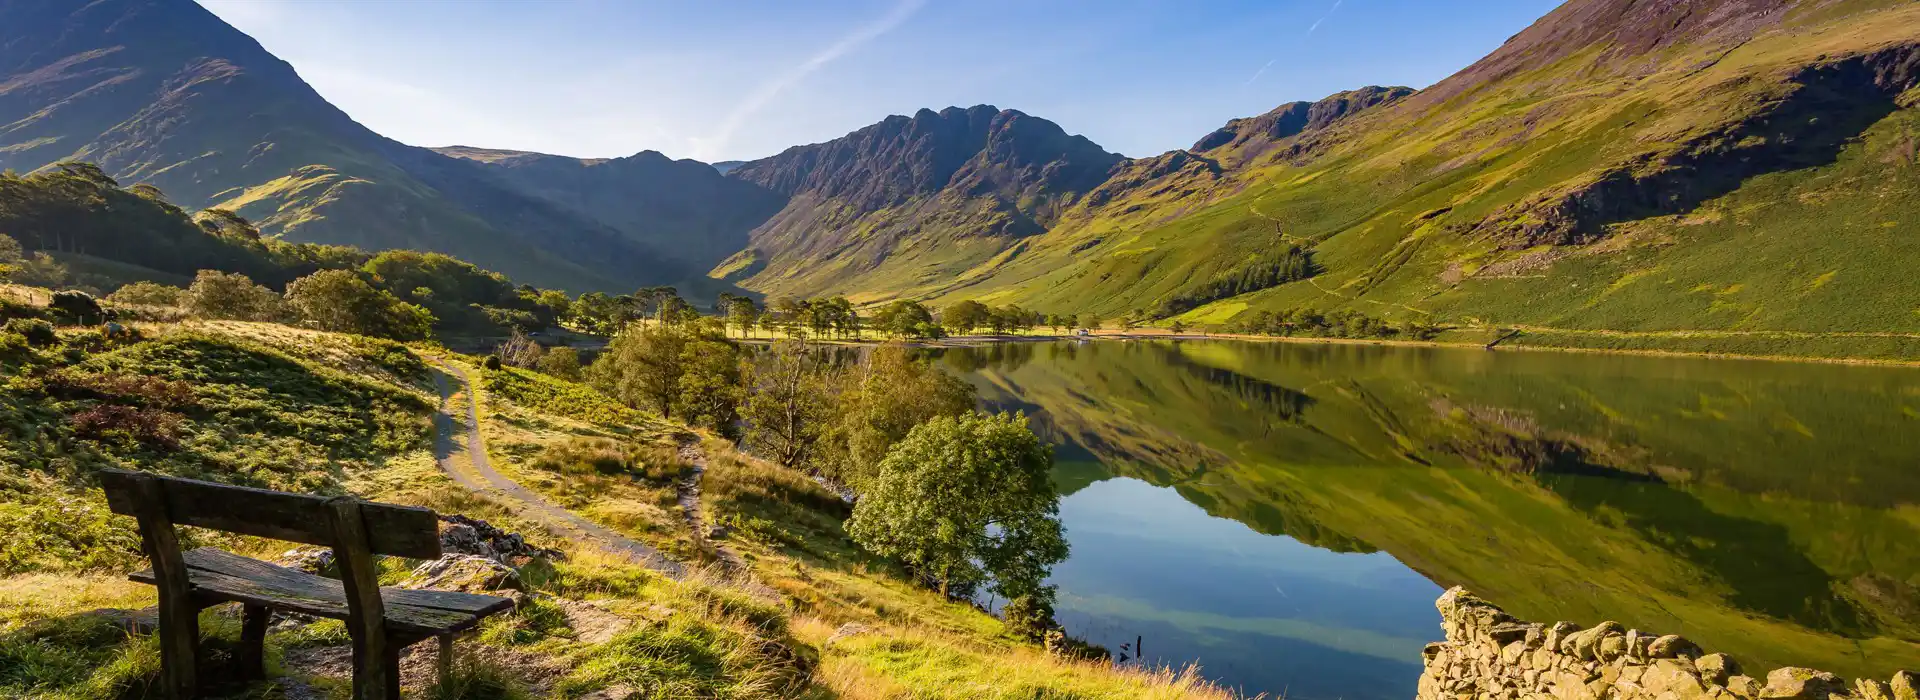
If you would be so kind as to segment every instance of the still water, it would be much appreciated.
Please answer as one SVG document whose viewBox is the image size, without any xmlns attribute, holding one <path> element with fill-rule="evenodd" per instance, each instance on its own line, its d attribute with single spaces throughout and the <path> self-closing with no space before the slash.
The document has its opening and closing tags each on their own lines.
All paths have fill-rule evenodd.
<svg viewBox="0 0 1920 700">
<path fill-rule="evenodd" d="M 1014 344 L 946 351 L 941 360 L 976 383 L 988 408 L 1025 411 L 1056 448 L 1056 479 L 1072 554 L 1052 575 L 1060 590 L 1059 618 L 1070 632 L 1114 649 L 1139 639 L 1149 664 L 1200 664 L 1206 675 L 1243 690 L 1297 698 L 1411 698 L 1423 645 L 1442 636 L 1432 601 L 1448 586 L 1463 585 L 1528 620 L 1620 621 L 1647 631 L 1684 634 L 1710 650 L 1730 653 L 1755 675 L 1785 664 L 1885 678 L 1898 668 L 1920 668 L 1920 369 L 1532 352 L 1210 341 L 1101 341 L 1092 343 Z"/>
</svg>

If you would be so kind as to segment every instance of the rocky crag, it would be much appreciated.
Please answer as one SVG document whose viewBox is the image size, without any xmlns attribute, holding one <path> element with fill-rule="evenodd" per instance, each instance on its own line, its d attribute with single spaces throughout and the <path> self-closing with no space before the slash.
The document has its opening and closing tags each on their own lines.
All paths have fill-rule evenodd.
<svg viewBox="0 0 1920 700">
<path fill-rule="evenodd" d="M 1425 670 L 1418 684 L 1417 700 L 1871 700 L 1920 700 L 1920 676 L 1907 670 L 1896 673 L 1890 681 L 1859 679 L 1850 684 L 1830 673 L 1798 667 L 1775 668 L 1761 679 L 1747 674 L 1726 654 L 1708 653 L 1678 635 L 1658 635 L 1630 629 L 1610 620 L 1588 629 L 1567 621 L 1546 624 L 1516 620 L 1498 607 L 1456 586 L 1437 600 L 1447 641 L 1429 644 L 1423 653 Z"/>
</svg>

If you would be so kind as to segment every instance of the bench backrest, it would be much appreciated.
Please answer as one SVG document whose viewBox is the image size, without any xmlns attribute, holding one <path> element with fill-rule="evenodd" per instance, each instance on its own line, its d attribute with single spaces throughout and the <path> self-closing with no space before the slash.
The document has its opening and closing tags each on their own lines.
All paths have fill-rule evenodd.
<svg viewBox="0 0 1920 700">
<path fill-rule="evenodd" d="M 329 512 L 331 498 L 281 492 L 107 468 L 99 473 L 112 513 L 135 516 L 142 514 L 140 481 L 150 479 L 157 482 L 166 514 L 172 524 L 193 526 L 293 542 L 333 547 L 342 543 Z M 441 552 L 436 515 L 430 509 L 360 501 L 359 509 L 370 553 L 425 559 L 439 558 Z"/>
</svg>

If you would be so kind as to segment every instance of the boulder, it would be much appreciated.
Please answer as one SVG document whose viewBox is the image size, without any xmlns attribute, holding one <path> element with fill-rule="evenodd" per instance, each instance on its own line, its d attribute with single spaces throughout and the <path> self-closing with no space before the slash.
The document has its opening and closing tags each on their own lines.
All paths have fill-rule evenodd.
<svg viewBox="0 0 1920 700">
<path fill-rule="evenodd" d="M 1648 657 L 1653 659 L 1686 657 L 1694 659 L 1702 655 L 1698 646 L 1678 635 L 1669 634 L 1657 638 L 1648 644 L 1647 651 Z"/>
<path fill-rule="evenodd" d="M 1783 667 L 1768 673 L 1765 687 L 1760 690 L 1760 698 L 1804 700 L 1828 700 L 1831 695 L 1846 695 L 1849 690 L 1845 683 L 1831 673 L 1798 667 Z"/>
<path fill-rule="evenodd" d="M 468 554 L 445 554 L 440 559 L 424 563 L 412 571 L 407 579 L 398 585 L 403 588 L 419 589 L 452 590 L 473 593 L 486 593 L 505 589 L 522 590 L 522 583 L 516 570 L 490 558 Z"/>
<path fill-rule="evenodd" d="M 1724 653 L 1716 653 L 1702 656 L 1695 660 L 1695 666 L 1701 677 L 1712 684 L 1726 685 L 1729 678 L 1740 674 L 1741 670 L 1738 664 Z"/>
<path fill-rule="evenodd" d="M 1892 700 L 1892 692 L 1888 683 L 1872 679 L 1858 679 L 1855 683 L 1855 696 L 1861 700 Z"/>
<path fill-rule="evenodd" d="M 1669 692 L 1680 698 L 1693 698 L 1705 694 L 1705 688 L 1693 664 L 1671 659 L 1657 659 L 1647 666 L 1639 681 L 1649 694 L 1657 697 Z"/>
<path fill-rule="evenodd" d="M 825 646 L 831 646 L 840 640 L 859 635 L 871 633 L 872 629 L 864 625 L 857 623 L 850 622 L 842 625 L 826 640 Z"/>
<path fill-rule="evenodd" d="M 1620 634 L 1613 634 L 1605 637 L 1600 640 L 1597 651 L 1598 658 L 1604 661 L 1612 661 L 1625 655 L 1628 647 L 1625 636 Z"/>
<path fill-rule="evenodd" d="M 1545 648 L 1558 651 L 1561 644 L 1567 636 L 1580 630 L 1580 626 L 1570 622 L 1563 621 L 1554 623 L 1547 628 L 1544 641 Z"/>
<path fill-rule="evenodd" d="M 1725 684 L 1729 691 L 1736 696 L 1748 700 L 1759 698 L 1764 686 L 1756 679 L 1749 676 L 1736 674 L 1728 678 Z"/>
<path fill-rule="evenodd" d="M 333 565 L 334 555 L 331 549 L 313 546 L 301 546 L 286 551 L 275 560 L 280 566 L 318 575 Z"/>
<path fill-rule="evenodd" d="M 1898 671 L 1893 677 L 1889 689 L 1894 700 L 1920 700 L 1920 676 L 1910 671 Z"/>
</svg>

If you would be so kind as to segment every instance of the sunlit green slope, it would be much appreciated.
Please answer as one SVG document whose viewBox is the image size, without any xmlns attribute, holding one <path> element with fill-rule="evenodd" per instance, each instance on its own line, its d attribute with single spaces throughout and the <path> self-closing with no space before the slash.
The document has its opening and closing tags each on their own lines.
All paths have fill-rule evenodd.
<svg viewBox="0 0 1920 700">
<path fill-rule="evenodd" d="M 1081 206 L 1049 231 L 951 281 L 904 291 L 938 299 L 981 297 L 1047 310 L 1122 312 L 1150 308 L 1264 250 L 1291 243 L 1311 248 L 1319 275 L 1214 303 L 1187 313 L 1188 320 L 1223 321 L 1250 309 L 1351 308 L 1386 317 L 1593 329 L 1920 332 L 1920 291 L 1903 263 L 1920 255 L 1919 73 L 1920 5 L 1886 1 L 1719 3 L 1684 17 L 1643 16 L 1658 9 L 1605 0 L 1576 0 L 1557 10 L 1472 67 L 1414 95 L 1249 153 L 1235 145 L 1198 154 L 1228 167 L 1218 176 L 1187 169 L 1147 181 L 1098 206 Z"/>
</svg>

